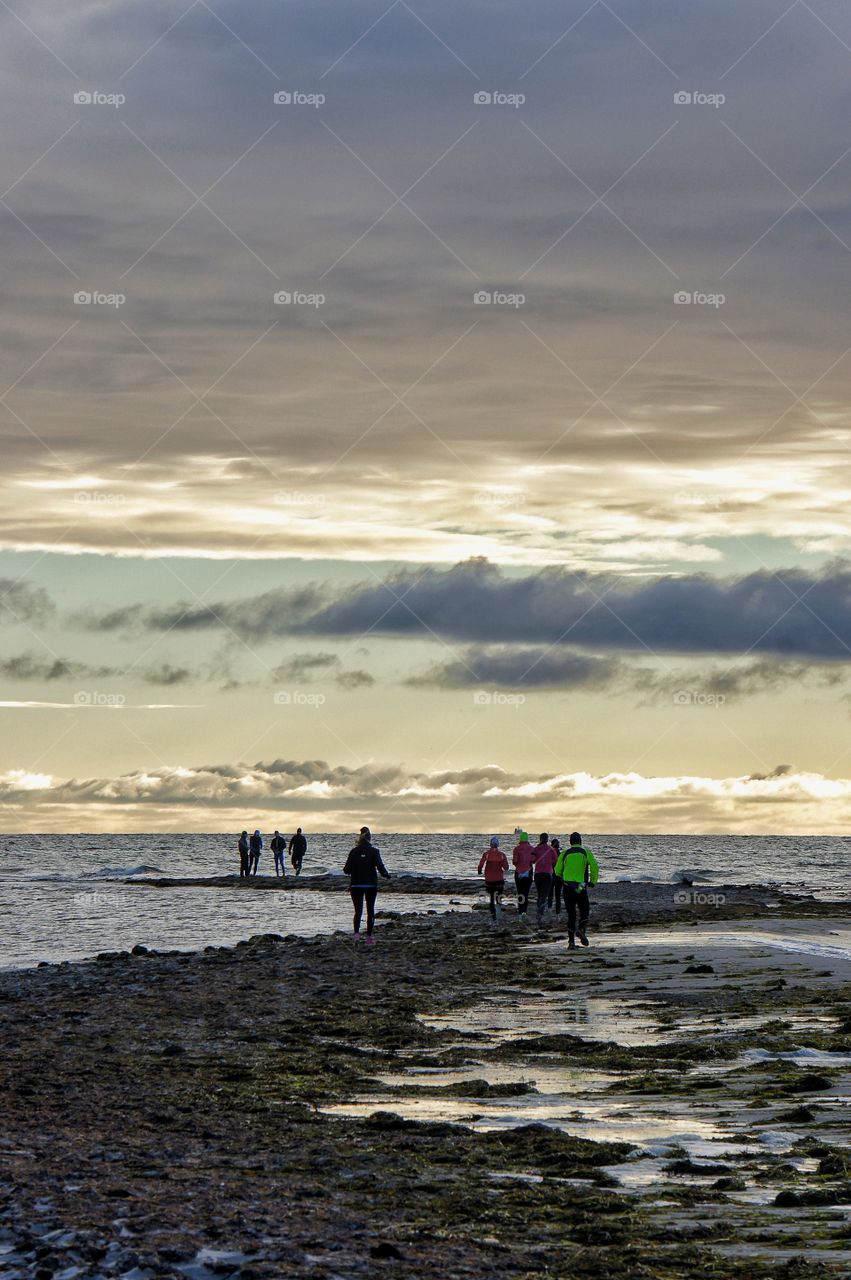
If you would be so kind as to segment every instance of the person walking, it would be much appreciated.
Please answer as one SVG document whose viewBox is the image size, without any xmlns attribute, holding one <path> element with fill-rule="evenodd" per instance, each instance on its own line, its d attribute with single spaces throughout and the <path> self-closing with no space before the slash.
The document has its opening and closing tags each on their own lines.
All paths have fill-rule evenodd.
<svg viewBox="0 0 851 1280">
<path fill-rule="evenodd" d="M 287 847 L 286 836 L 282 836 L 276 829 L 270 843 L 270 848 L 273 853 L 276 877 L 281 876 L 286 878 L 285 861 L 285 855 Z"/>
<path fill-rule="evenodd" d="M 556 874 L 555 866 L 557 866 L 561 851 L 559 838 L 553 837 L 550 842 L 556 854 L 556 863 L 554 867 L 548 903 L 549 910 L 555 907 L 556 924 L 560 922 L 563 882 L 560 876 Z"/>
<path fill-rule="evenodd" d="M 583 845 L 580 833 L 574 832 L 569 836 L 570 846 L 560 856 L 555 869 L 563 881 L 563 895 L 567 916 L 569 936 L 569 949 L 575 949 L 575 935 L 583 946 L 588 947 L 587 926 L 590 913 L 590 905 L 588 895 L 588 885 L 596 885 L 599 877 L 599 865 L 592 850 Z"/>
<path fill-rule="evenodd" d="M 257 876 L 260 857 L 263 846 L 262 838 L 259 830 L 256 830 L 249 839 L 250 853 L 251 875 Z"/>
<path fill-rule="evenodd" d="M 391 878 L 382 860 L 378 848 L 372 844 L 370 829 L 365 826 L 360 829 L 358 841 L 350 851 L 342 872 L 350 877 L 350 892 L 354 908 L 353 927 L 353 940 L 359 941 L 364 902 L 367 910 L 366 944 L 374 944 L 375 903 L 377 894 L 378 874 L 387 879 Z"/>
<path fill-rule="evenodd" d="M 552 885 L 553 873 L 557 857 L 556 852 L 549 842 L 549 834 L 545 832 L 540 834 L 539 843 L 532 851 L 532 857 L 534 861 L 534 878 L 537 896 L 536 912 L 538 924 L 542 923 L 548 904 Z"/>
<path fill-rule="evenodd" d="M 298 827 L 296 832 L 289 843 L 289 851 L 292 865 L 295 871 L 296 877 L 300 874 L 304 858 L 307 848 L 307 840 L 302 831 L 302 827 Z"/>
<path fill-rule="evenodd" d="M 490 912 L 493 923 L 500 921 L 502 917 L 501 899 L 505 886 L 504 874 L 509 870 L 509 863 L 504 853 L 499 847 L 499 840 L 498 836 L 491 836 L 489 846 L 482 855 L 478 867 L 478 875 L 484 871 L 485 885 L 489 895 L 489 904 Z"/>
<path fill-rule="evenodd" d="M 518 916 L 524 923 L 528 923 L 527 912 L 532 881 L 533 857 L 528 835 L 525 831 L 521 831 L 518 843 L 513 850 L 512 859 L 514 867 L 514 876 L 517 895 L 517 908 Z"/>
<path fill-rule="evenodd" d="M 238 841 L 238 848 L 240 860 L 240 878 L 246 878 L 250 875 L 249 846 L 248 832 L 243 830 Z"/>
</svg>

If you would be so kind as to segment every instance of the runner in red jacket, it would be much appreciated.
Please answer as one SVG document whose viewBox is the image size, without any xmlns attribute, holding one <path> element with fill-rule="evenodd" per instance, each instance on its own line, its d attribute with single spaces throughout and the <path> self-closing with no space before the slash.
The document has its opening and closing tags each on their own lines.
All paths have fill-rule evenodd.
<svg viewBox="0 0 851 1280">
<path fill-rule="evenodd" d="M 489 896 L 491 917 L 495 921 L 501 917 L 501 898 L 505 885 L 504 875 L 509 869 L 509 864 L 506 856 L 499 848 L 499 839 L 496 835 L 490 838 L 489 848 L 482 854 L 478 868 L 479 875 L 484 871 L 485 883 Z"/>
</svg>

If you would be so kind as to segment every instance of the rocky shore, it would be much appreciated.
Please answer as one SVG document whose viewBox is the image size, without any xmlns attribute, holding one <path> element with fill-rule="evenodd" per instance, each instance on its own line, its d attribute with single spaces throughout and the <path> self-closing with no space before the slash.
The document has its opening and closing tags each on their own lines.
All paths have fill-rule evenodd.
<svg viewBox="0 0 851 1280">
<path fill-rule="evenodd" d="M 764 946 L 759 934 L 737 948 L 718 934 L 723 919 L 740 929 L 804 919 L 825 932 L 849 917 L 849 906 L 782 899 L 765 890 L 724 890 L 724 903 L 674 902 L 671 886 L 610 886 L 598 890 L 591 949 L 570 954 L 555 931 L 489 926 L 483 911 L 384 920 L 374 949 L 339 934 L 308 939 L 267 935 L 199 953 L 110 953 L 89 961 L 0 974 L 0 1276 L 55 1280 L 308 1276 L 315 1280 L 540 1277 L 825 1279 L 850 1274 L 851 1177 L 846 1106 L 851 1058 L 851 967 L 841 958 L 807 957 Z"/>
</svg>

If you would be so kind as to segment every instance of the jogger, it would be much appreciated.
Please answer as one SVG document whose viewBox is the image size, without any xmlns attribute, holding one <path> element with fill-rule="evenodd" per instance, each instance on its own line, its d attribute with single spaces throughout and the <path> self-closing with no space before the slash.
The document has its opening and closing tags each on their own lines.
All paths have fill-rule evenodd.
<svg viewBox="0 0 851 1280">
<path fill-rule="evenodd" d="M 499 837 L 493 836 L 490 840 L 489 848 L 482 854 L 478 867 L 479 875 L 484 870 L 485 882 L 489 897 L 490 914 L 494 921 L 501 919 L 501 900 L 505 885 L 504 873 L 509 870 L 509 864 L 505 855 L 499 848 Z"/>
<path fill-rule="evenodd" d="M 544 832 L 539 836 L 539 843 L 532 851 L 535 869 L 534 877 L 537 894 L 537 921 L 541 922 L 549 902 L 553 871 L 557 857 L 555 849 L 550 845 L 548 833 Z"/>
<path fill-rule="evenodd" d="M 527 832 L 521 832 L 518 843 L 513 850 L 512 860 L 515 870 L 514 876 L 517 895 L 517 907 L 518 917 L 525 921 L 527 916 L 530 892 L 532 883 L 533 853 Z"/>
<path fill-rule="evenodd" d="M 599 877 L 599 868 L 596 858 L 590 848 L 583 847 L 581 835 L 577 832 L 570 834 L 570 847 L 561 854 L 555 868 L 555 873 L 563 878 L 563 895 L 568 917 L 569 948 L 574 950 L 577 935 L 582 946 L 588 946 L 587 925 L 590 913 L 590 905 L 587 890 L 588 885 L 596 885 Z"/>
<path fill-rule="evenodd" d="M 350 892 L 354 907 L 353 926 L 353 938 L 359 940 L 364 901 L 367 908 L 367 926 L 366 941 L 371 945 L 374 941 L 373 929 L 374 925 L 378 874 L 389 880 L 390 875 L 383 863 L 378 849 L 372 845 L 369 827 L 361 827 L 358 843 L 351 849 L 342 872 L 350 877 Z"/>
</svg>

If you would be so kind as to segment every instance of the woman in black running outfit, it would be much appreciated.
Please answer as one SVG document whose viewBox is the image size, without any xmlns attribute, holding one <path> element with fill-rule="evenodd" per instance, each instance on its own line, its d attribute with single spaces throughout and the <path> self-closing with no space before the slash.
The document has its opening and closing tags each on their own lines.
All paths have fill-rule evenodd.
<svg viewBox="0 0 851 1280">
<path fill-rule="evenodd" d="M 343 872 L 350 877 L 350 891 L 354 907 L 353 938 L 357 941 L 360 937 L 360 928 L 364 903 L 367 908 L 367 922 L 366 941 L 369 945 L 375 943 L 373 934 L 378 873 L 389 880 L 390 876 L 383 863 L 379 850 L 371 844 L 371 833 L 368 827 L 361 827 L 358 844 L 349 853 Z"/>
</svg>

